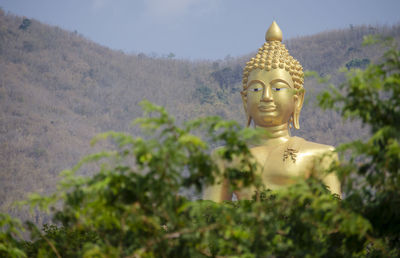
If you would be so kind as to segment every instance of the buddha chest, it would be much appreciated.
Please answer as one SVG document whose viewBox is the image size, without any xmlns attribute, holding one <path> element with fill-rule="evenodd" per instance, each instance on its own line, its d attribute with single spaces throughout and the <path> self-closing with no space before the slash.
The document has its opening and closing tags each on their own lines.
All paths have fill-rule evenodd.
<svg viewBox="0 0 400 258">
<path fill-rule="evenodd" d="M 275 189 L 295 183 L 297 177 L 306 177 L 310 174 L 306 172 L 312 169 L 312 163 L 308 154 L 303 152 L 299 147 L 281 145 L 270 148 L 265 148 L 264 156 L 257 155 L 256 159 L 260 166 L 258 171 L 265 186 L 270 189 Z"/>
<path fill-rule="evenodd" d="M 295 139 L 290 142 L 283 144 L 271 146 L 260 146 L 251 148 L 251 151 L 259 166 L 257 173 L 261 178 L 264 185 L 267 189 L 275 190 L 292 184 L 296 182 L 296 178 L 302 177 L 303 178 L 308 177 L 313 167 L 313 154 L 301 148 L 301 143 L 306 141 L 300 138 L 294 137 Z M 239 199 L 249 199 L 254 193 L 254 189 L 242 189 L 235 193 Z"/>
</svg>

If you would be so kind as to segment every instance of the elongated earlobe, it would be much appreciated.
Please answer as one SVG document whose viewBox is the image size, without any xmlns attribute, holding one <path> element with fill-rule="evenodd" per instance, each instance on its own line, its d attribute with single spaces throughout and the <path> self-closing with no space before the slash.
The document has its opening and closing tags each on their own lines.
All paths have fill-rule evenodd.
<svg viewBox="0 0 400 258">
<path fill-rule="evenodd" d="M 247 127 L 250 127 L 252 119 L 251 116 L 248 116 Z"/>
<path fill-rule="evenodd" d="M 300 129 L 299 120 L 299 113 L 301 112 L 295 112 L 293 115 L 293 127 L 296 129 Z"/>
<path fill-rule="evenodd" d="M 252 119 L 251 116 L 248 115 L 247 110 L 247 91 L 245 90 L 239 93 L 241 93 L 241 94 L 243 106 L 245 113 L 247 117 L 247 127 L 249 127 L 251 123 Z"/>
<path fill-rule="evenodd" d="M 296 129 L 300 129 L 299 120 L 300 114 L 303 104 L 304 100 L 305 90 L 303 89 L 301 89 L 298 94 L 296 100 L 295 109 L 293 115 L 293 127 Z"/>
</svg>

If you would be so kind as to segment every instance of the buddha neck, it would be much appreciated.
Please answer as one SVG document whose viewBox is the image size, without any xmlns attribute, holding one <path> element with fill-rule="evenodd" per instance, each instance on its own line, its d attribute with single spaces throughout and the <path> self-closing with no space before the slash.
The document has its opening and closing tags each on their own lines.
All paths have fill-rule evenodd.
<svg viewBox="0 0 400 258">
<path fill-rule="evenodd" d="M 290 139 L 290 134 L 287 123 L 284 123 L 284 124 L 276 126 L 266 127 L 256 127 L 262 129 L 266 131 L 266 133 L 261 136 L 261 141 L 262 145 L 277 145 L 285 143 Z"/>
</svg>

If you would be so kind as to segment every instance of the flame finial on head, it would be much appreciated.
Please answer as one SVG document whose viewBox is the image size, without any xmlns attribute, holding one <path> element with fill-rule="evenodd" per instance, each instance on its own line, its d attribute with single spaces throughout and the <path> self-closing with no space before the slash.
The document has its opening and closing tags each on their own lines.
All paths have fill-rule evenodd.
<svg viewBox="0 0 400 258">
<path fill-rule="evenodd" d="M 273 21 L 271 25 L 267 31 L 265 37 L 266 41 L 278 41 L 282 42 L 282 32 L 281 30 L 275 21 Z"/>
<path fill-rule="evenodd" d="M 243 72 L 243 78 L 242 82 L 244 91 L 248 88 L 248 78 L 250 73 L 254 70 L 260 69 L 263 70 L 270 71 L 274 69 L 284 69 L 289 72 L 292 78 L 294 85 L 294 89 L 302 89 L 304 81 L 303 75 L 304 76 L 302 67 L 300 63 L 290 55 L 284 44 L 282 42 L 282 32 L 281 30 L 275 21 L 273 21 L 266 33 L 265 37 L 266 41 L 255 56 L 256 57 L 251 58 L 249 62 L 247 62 Z"/>
</svg>

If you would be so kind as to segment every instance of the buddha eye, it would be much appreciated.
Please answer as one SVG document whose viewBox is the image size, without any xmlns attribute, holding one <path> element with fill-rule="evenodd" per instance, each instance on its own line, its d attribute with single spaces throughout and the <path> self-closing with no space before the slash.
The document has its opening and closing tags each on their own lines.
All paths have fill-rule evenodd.
<svg viewBox="0 0 400 258">
<path fill-rule="evenodd" d="M 275 82 L 271 84 L 271 90 L 275 92 L 284 90 L 288 89 L 289 85 L 287 85 L 287 84 L 280 81 L 276 82 Z"/>
<path fill-rule="evenodd" d="M 250 91 L 257 92 L 262 91 L 262 88 L 254 88 L 250 89 Z"/>
</svg>

